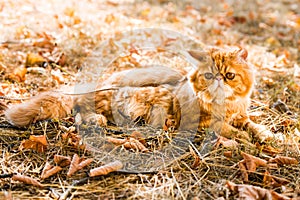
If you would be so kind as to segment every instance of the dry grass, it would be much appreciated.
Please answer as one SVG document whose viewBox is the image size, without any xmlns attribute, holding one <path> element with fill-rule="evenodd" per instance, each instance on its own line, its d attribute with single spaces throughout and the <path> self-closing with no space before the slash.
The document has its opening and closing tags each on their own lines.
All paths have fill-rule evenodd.
<svg viewBox="0 0 300 200">
<path fill-rule="evenodd" d="M 233 7 L 230 1 L 170 1 L 151 1 L 147 2 L 130 0 L 116 1 L 68 1 L 63 3 L 57 0 L 49 0 L 38 4 L 32 0 L 26 1 L 5 1 L 0 3 L 0 49 L 1 95 L 16 97 L 27 97 L 44 90 L 61 87 L 62 83 L 58 83 L 51 73 L 56 67 L 47 67 L 43 73 L 27 72 L 25 82 L 12 81 L 9 75 L 13 73 L 13 69 L 24 65 L 29 52 L 42 54 L 44 56 L 57 58 L 57 53 L 63 52 L 66 56 L 66 60 L 61 70 L 65 82 L 71 85 L 105 78 L 105 75 L 98 76 L 99 72 L 109 64 L 108 72 L 146 64 L 159 64 L 177 68 L 190 68 L 190 63 L 178 52 L 182 49 L 202 48 L 203 44 L 212 45 L 241 45 L 247 48 L 249 55 L 249 60 L 257 69 L 257 85 L 252 97 L 251 116 L 256 122 L 267 125 L 273 132 L 285 140 L 281 143 L 273 141 L 258 147 L 256 142 L 242 143 L 232 151 L 232 158 L 223 155 L 228 149 L 221 147 L 210 151 L 205 155 L 196 169 L 192 169 L 194 159 L 188 149 L 182 149 L 178 155 L 169 154 L 166 162 L 152 163 L 131 152 L 120 150 L 119 155 L 105 156 L 102 152 L 94 153 L 77 149 L 63 142 L 60 136 L 64 131 L 61 126 L 69 127 L 73 125 L 72 119 L 57 121 L 41 122 L 27 129 L 12 128 L 1 116 L 0 143 L 0 174 L 20 173 L 38 179 L 47 160 L 51 162 L 56 154 L 71 156 L 75 153 L 81 156 L 96 158 L 89 168 L 80 171 L 70 178 L 66 176 L 67 168 L 56 175 L 41 182 L 46 185 L 46 189 L 41 189 L 4 178 L 0 179 L 0 198 L 27 199 L 57 198 L 74 199 L 233 199 L 238 198 L 226 186 L 226 181 L 245 184 L 237 163 L 242 160 L 241 151 L 266 159 L 276 156 L 271 152 L 262 151 L 264 146 L 270 146 L 279 151 L 278 155 L 293 157 L 300 161 L 299 124 L 300 109 L 299 98 L 299 88 L 294 83 L 298 80 L 293 76 L 294 64 L 299 64 L 299 46 L 300 42 L 299 29 L 299 4 L 297 0 L 274 1 L 246 1 Z M 300 196 L 300 164 L 267 169 L 274 176 L 287 179 L 288 183 L 283 186 L 269 186 L 262 182 L 266 168 L 258 168 L 256 172 L 250 174 L 248 184 L 274 190 L 290 197 Z M 168 141 L 168 135 L 163 135 L 163 131 L 146 127 L 112 127 L 108 129 L 89 127 L 80 131 L 88 130 L 91 136 L 113 135 L 117 137 L 127 136 L 135 129 L 147 136 L 146 141 L 156 145 Z M 118 158 L 128 164 L 125 170 L 96 178 L 84 179 L 89 169 Z M 46 134 L 49 144 L 48 150 L 43 154 L 30 150 L 19 151 L 19 146 L 22 140 L 28 139 L 30 134 Z M 166 28 L 186 36 L 185 38 L 175 39 L 160 32 L 151 32 L 151 36 L 135 32 L 122 32 L 144 27 Z M 121 52 L 135 52 L 134 47 L 142 48 L 149 45 L 149 37 L 153 44 L 169 51 L 160 51 L 156 49 L 140 51 L 140 55 L 115 57 Z M 54 53 L 44 44 L 39 46 L 37 42 L 49 37 L 50 42 L 57 43 Z M 194 146 L 200 151 L 205 133 L 198 133 L 193 142 Z M 282 112 L 275 104 L 279 98 L 288 108 L 288 112 Z M 103 145 L 104 154 L 111 148 Z M 4 104 L 18 103 L 14 101 L 4 101 Z M 129 155 L 137 156 L 129 161 Z"/>
</svg>

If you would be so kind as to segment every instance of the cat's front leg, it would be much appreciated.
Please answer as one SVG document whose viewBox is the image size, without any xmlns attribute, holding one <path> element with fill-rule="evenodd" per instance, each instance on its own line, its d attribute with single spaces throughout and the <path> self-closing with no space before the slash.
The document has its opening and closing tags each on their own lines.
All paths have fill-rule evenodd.
<svg viewBox="0 0 300 200">
<path fill-rule="evenodd" d="M 247 115 L 248 114 L 240 114 L 236 116 L 235 117 L 231 122 L 231 124 L 235 127 L 239 128 L 243 128 L 252 133 L 254 137 L 258 139 L 261 142 L 272 139 L 274 136 L 274 134 L 270 131 L 269 131 L 267 127 L 263 125 L 257 124 L 255 122 L 251 121 Z"/>
</svg>

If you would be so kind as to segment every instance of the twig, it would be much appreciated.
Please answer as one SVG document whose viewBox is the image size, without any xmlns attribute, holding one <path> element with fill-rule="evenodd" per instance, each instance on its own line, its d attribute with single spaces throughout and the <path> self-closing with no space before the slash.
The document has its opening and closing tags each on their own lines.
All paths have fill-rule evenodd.
<svg viewBox="0 0 300 200">
<path fill-rule="evenodd" d="M 79 184 L 84 183 L 89 180 L 90 177 L 87 177 L 77 180 L 74 181 L 71 186 L 69 186 L 67 190 L 60 196 L 59 200 L 65 200 L 68 196 L 74 187 L 75 186 Z"/>
</svg>

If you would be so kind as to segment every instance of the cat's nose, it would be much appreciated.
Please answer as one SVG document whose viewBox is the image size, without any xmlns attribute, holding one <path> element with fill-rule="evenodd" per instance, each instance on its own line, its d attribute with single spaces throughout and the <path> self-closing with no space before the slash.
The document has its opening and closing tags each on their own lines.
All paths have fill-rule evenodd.
<svg viewBox="0 0 300 200">
<path fill-rule="evenodd" d="M 222 77 L 220 76 L 216 76 L 216 80 L 219 81 L 223 80 L 222 79 Z"/>
</svg>

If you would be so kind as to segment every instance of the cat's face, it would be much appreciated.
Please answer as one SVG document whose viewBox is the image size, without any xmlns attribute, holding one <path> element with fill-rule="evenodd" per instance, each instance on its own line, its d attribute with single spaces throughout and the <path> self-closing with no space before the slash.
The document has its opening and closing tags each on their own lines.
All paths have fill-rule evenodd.
<svg viewBox="0 0 300 200">
<path fill-rule="evenodd" d="M 211 49 L 210 52 L 189 51 L 190 55 L 195 58 L 199 61 L 198 69 L 189 77 L 197 94 L 203 101 L 210 102 L 215 102 L 220 104 L 226 101 L 232 101 L 249 96 L 254 82 L 253 72 L 251 68 L 246 61 L 247 55 L 247 51 L 243 49 L 236 50 L 228 49 Z"/>
</svg>

